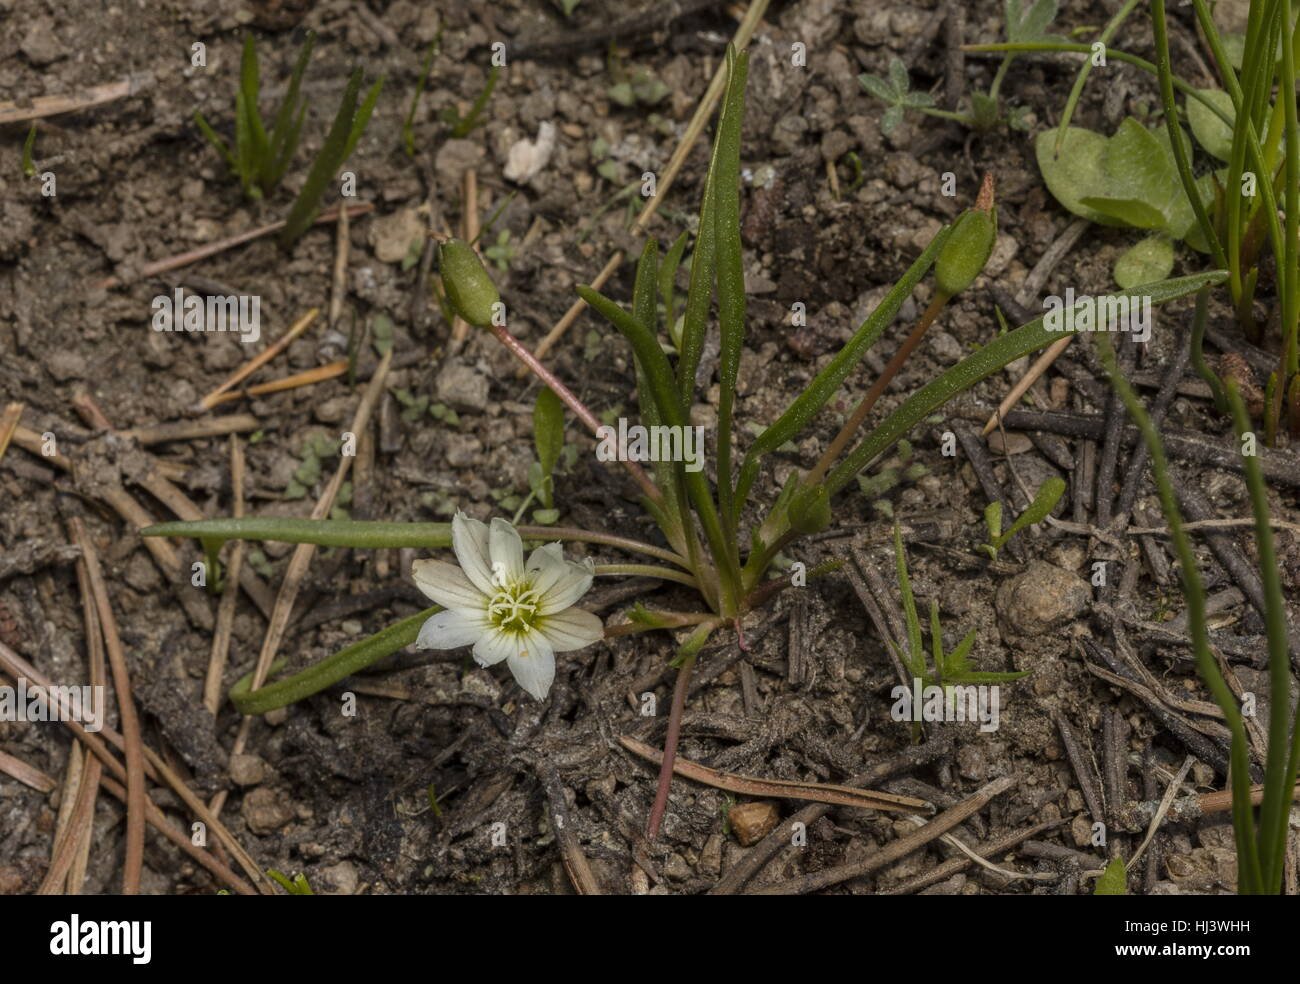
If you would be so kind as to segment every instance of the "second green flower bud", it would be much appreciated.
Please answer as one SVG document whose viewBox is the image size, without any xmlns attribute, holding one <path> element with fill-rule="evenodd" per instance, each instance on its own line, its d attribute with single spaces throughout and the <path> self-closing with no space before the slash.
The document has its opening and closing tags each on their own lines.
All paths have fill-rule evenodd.
<svg viewBox="0 0 1300 984">
<path fill-rule="evenodd" d="M 451 239 L 439 244 L 438 255 L 440 272 L 447 297 L 455 311 L 467 322 L 478 327 L 486 327 L 491 324 L 495 307 L 500 301 L 499 292 L 475 250 L 463 240 Z"/>
<path fill-rule="evenodd" d="M 997 227 L 991 177 L 986 177 L 975 206 L 961 215 L 956 222 L 936 261 L 935 274 L 939 290 L 949 298 L 966 289 L 982 271 L 990 256 L 996 239 Z"/>
</svg>

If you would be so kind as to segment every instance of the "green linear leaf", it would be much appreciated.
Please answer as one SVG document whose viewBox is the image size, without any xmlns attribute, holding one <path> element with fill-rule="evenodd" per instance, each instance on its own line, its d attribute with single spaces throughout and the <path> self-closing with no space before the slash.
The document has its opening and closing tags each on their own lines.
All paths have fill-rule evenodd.
<svg viewBox="0 0 1300 984">
<path fill-rule="evenodd" d="M 826 483 L 832 493 L 837 492 L 881 453 L 906 434 L 918 423 L 953 397 L 1016 359 L 1042 348 L 1061 337 L 1062 333 L 1046 329 L 1041 316 L 1033 321 L 997 338 L 915 393 L 892 413 L 833 470 Z M 1121 292 L 1131 297 L 1150 296 L 1152 304 L 1157 305 L 1193 292 L 1204 285 L 1222 283 L 1227 277 L 1227 271 L 1217 270 L 1148 285 L 1140 291 Z"/>
</svg>

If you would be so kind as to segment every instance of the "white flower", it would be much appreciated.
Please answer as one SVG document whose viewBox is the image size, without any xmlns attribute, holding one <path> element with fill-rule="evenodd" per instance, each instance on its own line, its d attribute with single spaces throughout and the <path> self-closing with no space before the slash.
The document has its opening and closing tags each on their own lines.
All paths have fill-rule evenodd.
<svg viewBox="0 0 1300 984">
<path fill-rule="evenodd" d="M 555 653 L 581 649 L 603 638 L 603 622 L 592 613 L 571 607 L 591 588 L 595 569 L 590 559 L 577 563 L 565 560 L 558 541 L 535 549 L 525 565 L 522 539 L 511 524 L 497 517 L 489 527 L 458 512 L 452 522 L 452 546 L 461 567 L 435 560 L 418 560 L 412 565 L 414 582 L 429 598 L 446 609 L 425 621 L 415 644 L 418 649 L 453 649 L 473 643 L 473 657 L 483 667 L 505 660 L 518 683 L 538 701 L 545 698 L 555 677 Z"/>
</svg>

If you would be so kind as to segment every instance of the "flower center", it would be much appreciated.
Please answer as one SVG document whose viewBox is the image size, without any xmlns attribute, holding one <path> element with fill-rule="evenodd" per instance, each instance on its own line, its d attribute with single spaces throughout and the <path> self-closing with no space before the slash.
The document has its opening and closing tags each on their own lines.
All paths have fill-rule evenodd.
<svg viewBox="0 0 1300 984">
<path fill-rule="evenodd" d="M 540 595 L 526 582 L 508 585 L 492 597 L 488 606 L 488 616 L 491 623 L 501 630 L 522 633 L 531 630 L 540 604 Z"/>
</svg>

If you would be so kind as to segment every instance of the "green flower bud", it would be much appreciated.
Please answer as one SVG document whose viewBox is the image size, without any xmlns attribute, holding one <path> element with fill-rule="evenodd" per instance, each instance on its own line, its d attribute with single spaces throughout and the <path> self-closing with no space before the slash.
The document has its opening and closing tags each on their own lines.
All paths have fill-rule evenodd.
<svg viewBox="0 0 1300 984">
<path fill-rule="evenodd" d="M 967 288 L 982 271 L 991 253 L 996 237 L 996 220 L 992 211 L 967 210 L 960 216 L 940 252 L 935 265 L 935 275 L 939 290 L 950 297 Z"/>
<path fill-rule="evenodd" d="M 950 298 L 968 287 L 984 268 L 995 244 L 997 227 L 993 177 L 991 173 L 984 176 L 974 207 L 958 218 L 935 263 L 936 279 L 940 294 Z"/>
<path fill-rule="evenodd" d="M 449 239 L 439 245 L 438 255 L 440 272 L 447 297 L 455 311 L 467 322 L 478 327 L 486 327 L 492 322 L 494 305 L 500 302 L 499 292 L 478 255 L 470 245 L 459 239 Z"/>
<path fill-rule="evenodd" d="M 822 484 L 814 488 L 801 487 L 794 493 L 788 508 L 788 516 L 791 528 L 798 533 L 806 535 L 820 532 L 830 526 L 831 514 L 827 489 Z"/>
</svg>

